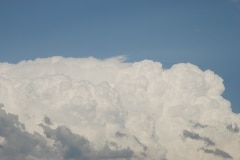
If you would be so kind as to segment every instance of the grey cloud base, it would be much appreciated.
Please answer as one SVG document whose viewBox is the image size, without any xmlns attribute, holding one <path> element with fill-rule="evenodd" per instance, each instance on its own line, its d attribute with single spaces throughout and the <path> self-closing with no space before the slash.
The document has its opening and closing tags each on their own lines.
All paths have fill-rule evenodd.
<svg viewBox="0 0 240 160">
<path fill-rule="evenodd" d="M 3 160 L 31 160 L 29 159 L 46 160 L 50 159 L 57 160 L 95 160 L 93 159 L 99 160 L 103 159 L 107 160 L 116 159 L 128 159 L 132 157 L 133 153 L 129 148 L 120 150 L 112 150 L 107 146 L 104 147 L 103 150 L 99 151 L 94 150 L 89 141 L 83 137 L 77 134 L 72 133 L 70 129 L 64 126 L 60 126 L 55 129 L 51 129 L 51 128 L 40 123 L 40 126 L 44 129 L 44 133 L 46 137 L 37 133 L 32 134 L 27 132 L 24 128 L 24 124 L 20 123 L 17 116 L 12 114 L 6 113 L 1 106 L 0 111 L 0 135 L 1 139 L 0 152 L 0 159 Z M 47 143 L 47 138 L 52 139 L 54 142 L 52 146 Z"/>
<path fill-rule="evenodd" d="M 61 157 L 56 156 L 56 154 L 54 150 L 47 146 L 47 142 L 43 136 L 37 133 L 32 134 L 27 132 L 24 128 L 24 124 L 20 123 L 17 116 L 13 114 L 7 113 L 3 110 L 3 107 L 0 108 L 0 135 L 1 139 L 0 150 L 0 159 L 3 160 L 22 160 L 39 159 L 43 160 L 52 159 L 57 159 Z"/>
<path fill-rule="evenodd" d="M 158 159 L 162 160 L 219 159 L 240 159 L 239 149 L 240 145 L 240 116 L 232 113 L 230 103 L 221 96 L 224 90 L 223 80 L 210 70 L 202 71 L 197 66 L 190 64 L 177 64 L 168 69 L 163 69 L 161 63 L 148 60 L 132 63 L 124 62 L 124 57 L 117 57 L 104 60 L 100 60 L 93 58 L 74 58 L 53 57 L 45 59 L 37 59 L 33 61 L 23 61 L 17 64 L 0 63 L 0 102 L 4 104 L 0 110 L 0 159 L 6 160 L 23 159 L 43 160 L 47 159 L 78 160 L 84 159 L 94 160 L 100 159 L 109 160 L 113 159 L 120 160 L 147 160 Z"/>
</svg>

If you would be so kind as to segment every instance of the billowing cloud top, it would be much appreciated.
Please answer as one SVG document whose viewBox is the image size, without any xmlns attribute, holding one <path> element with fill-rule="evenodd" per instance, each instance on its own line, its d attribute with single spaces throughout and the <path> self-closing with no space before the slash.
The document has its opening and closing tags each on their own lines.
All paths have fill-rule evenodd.
<svg viewBox="0 0 240 160">
<path fill-rule="evenodd" d="M 230 103 L 221 96 L 224 90 L 223 80 L 210 70 L 202 71 L 197 66 L 190 64 L 177 64 L 168 69 L 163 69 L 161 63 L 148 60 L 132 63 L 126 63 L 123 57 L 118 57 L 102 60 L 91 58 L 74 58 L 53 57 L 44 59 L 37 59 L 33 61 L 23 61 L 17 64 L 0 63 L 0 70 L 0 116 L 0 160 L 16 159 L 43 160 L 47 159 L 70 160 L 96 160 L 100 159 L 107 160 L 115 159 L 120 160 L 160 160 L 225 159 L 231 159 L 240 160 L 240 116 L 232 113 Z"/>
</svg>

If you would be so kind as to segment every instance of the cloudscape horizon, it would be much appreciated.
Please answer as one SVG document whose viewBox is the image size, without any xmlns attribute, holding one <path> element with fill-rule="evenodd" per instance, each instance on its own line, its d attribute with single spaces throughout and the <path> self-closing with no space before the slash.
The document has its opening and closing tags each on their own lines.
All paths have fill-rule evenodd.
<svg viewBox="0 0 240 160">
<path fill-rule="evenodd" d="M 31 0 L 1 0 L 0 6 L 0 160 L 193 160 L 240 160 L 240 69 L 240 0 L 197 0 L 193 1 L 185 0 L 88 0 L 84 1 L 48 0 L 35 1 Z"/>
<path fill-rule="evenodd" d="M 57 160 L 142 160 L 176 160 L 190 160 L 195 159 L 199 160 L 212 159 L 216 160 L 229 159 L 240 160 L 239 150 L 240 146 L 240 115 L 232 112 L 231 103 L 222 96 L 225 89 L 222 78 L 210 70 L 202 70 L 196 65 L 189 63 L 178 63 L 167 69 L 162 66 L 161 62 L 146 60 L 129 62 L 122 56 L 103 59 L 98 59 L 93 57 L 85 58 L 66 58 L 59 56 L 45 58 L 40 58 L 33 60 L 22 61 L 16 64 L 0 63 L 0 159 L 5 160 L 11 159 L 42 160 L 52 159 Z"/>
</svg>

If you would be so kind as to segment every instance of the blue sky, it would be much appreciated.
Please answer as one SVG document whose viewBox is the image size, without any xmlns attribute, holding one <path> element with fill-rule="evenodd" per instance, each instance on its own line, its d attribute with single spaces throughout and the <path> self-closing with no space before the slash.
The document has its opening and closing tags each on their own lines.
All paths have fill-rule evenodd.
<svg viewBox="0 0 240 160">
<path fill-rule="evenodd" d="M 46 57 L 58 55 L 69 57 L 86 57 L 93 56 L 97 58 L 105 58 L 120 55 L 127 55 L 129 61 L 137 61 L 145 59 L 149 59 L 161 62 L 166 69 L 175 63 L 188 62 L 198 65 L 203 70 L 210 69 L 223 78 L 226 89 L 224 95 L 225 99 L 231 100 L 233 111 L 240 113 L 240 70 L 240 1 L 238 0 L 132 0 L 52 0 L 43 0 L 39 1 L 35 0 L 0 0 L 0 62 L 5 62 L 16 63 L 22 60 L 34 59 L 38 57 Z"/>
</svg>

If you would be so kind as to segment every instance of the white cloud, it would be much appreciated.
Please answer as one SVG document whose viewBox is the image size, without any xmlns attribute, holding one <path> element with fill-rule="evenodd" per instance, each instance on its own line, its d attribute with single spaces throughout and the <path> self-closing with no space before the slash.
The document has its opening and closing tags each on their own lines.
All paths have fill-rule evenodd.
<svg viewBox="0 0 240 160">
<path fill-rule="evenodd" d="M 223 80 L 210 70 L 202 71 L 197 66 L 190 64 L 177 64 L 168 69 L 163 69 L 161 63 L 148 60 L 132 63 L 125 63 L 123 56 L 104 60 L 99 60 L 92 57 L 81 59 L 57 57 L 42 59 L 31 61 L 23 61 L 17 64 L 10 64 L 4 63 L 0 64 L 0 102 L 4 104 L 0 117 L 4 119 L 8 118 L 9 123 L 4 124 L 0 123 L 0 127 L 13 128 L 14 124 L 24 124 L 24 130 L 14 129 L 18 137 L 26 134 L 25 139 L 28 139 L 30 148 L 26 148 L 24 154 L 19 151 L 14 152 L 24 157 L 26 152 L 33 153 L 32 140 L 36 143 L 36 138 L 32 138 L 36 133 L 43 146 L 50 148 L 50 152 L 55 150 L 59 159 L 154 159 L 183 160 L 200 158 L 205 159 L 220 159 L 225 158 L 240 159 L 240 154 L 238 150 L 240 146 L 240 116 L 232 113 L 230 103 L 221 96 L 224 90 Z M 7 158 L 3 144 L 8 140 L 6 134 L 1 133 L 0 157 Z M 38 155 L 30 154 L 34 159 L 42 159 Z M 14 118 L 16 114 L 20 120 Z M 53 154 L 49 153 L 45 155 L 51 156 Z"/>
</svg>

